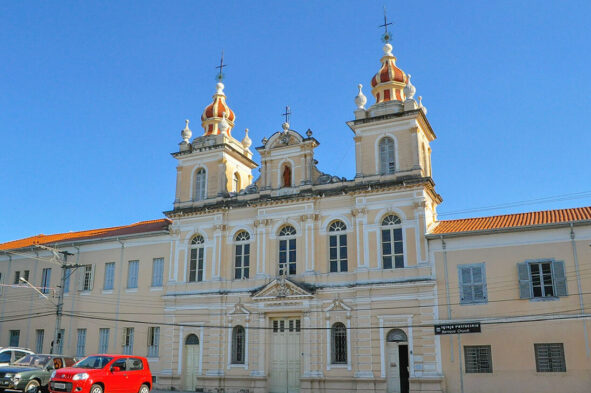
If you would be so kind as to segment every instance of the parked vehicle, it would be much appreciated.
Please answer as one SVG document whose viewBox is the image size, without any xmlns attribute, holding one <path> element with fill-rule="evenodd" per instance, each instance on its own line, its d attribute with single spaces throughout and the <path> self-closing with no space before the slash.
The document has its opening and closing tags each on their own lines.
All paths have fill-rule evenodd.
<svg viewBox="0 0 591 393">
<path fill-rule="evenodd" d="M 28 348 L 16 347 L 0 347 L 0 366 L 6 366 L 10 364 L 15 362 L 28 354 L 34 354 L 34 352 Z"/>
<path fill-rule="evenodd" d="M 52 373 L 49 387 L 50 393 L 62 393 L 66 392 L 81 393 L 149 393 L 152 387 L 152 377 L 147 359 L 139 356 L 102 354 L 89 356 L 76 363 L 73 367 L 56 370 Z"/>
<path fill-rule="evenodd" d="M 45 390 L 49 382 L 51 374 L 55 369 L 59 369 L 68 366 L 72 366 L 76 361 L 72 358 L 60 355 L 38 354 L 29 354 L 8 366 L 0 367 L 0 393 L 6 389 L 19 390 L 28 393 L 36 393 L 41 389 Z"/>
</svg>

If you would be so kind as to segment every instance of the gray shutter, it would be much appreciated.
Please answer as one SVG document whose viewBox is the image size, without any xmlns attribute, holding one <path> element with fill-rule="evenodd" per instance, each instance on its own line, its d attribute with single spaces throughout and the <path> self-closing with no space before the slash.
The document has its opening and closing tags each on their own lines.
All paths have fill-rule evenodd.
<svg viewBox="0 0 591 393">
<path fill-rule="evenodd" d="M 519 291 L 521 299 L 526 299 L 531 297 L 530 287 L 531 288 L 530 282 L 529 271 L 529 267 L 527 262 L 517 263 L 518 274 L 519 280 Z"/>
<path fill-rule="evenodd" d="M 554 285 L 556 292 L 556 296 L 567 296 L 567 288 L 565 272 L 564 263 L 563 261 L 553 261 L 553 277 Z"/>
<path fill-rule="evenodd" d="M 95 273 L 95 264 L 92 264 L 91 267 L 91 276 L 89 282 L 89 290 L 91 291 L 93 290 L 93 286 Z"/>
<path fill-rule="evenodd" d="M 84 289 L 85 268 L 85 266 L 81 266 L 81 270 L 78 271 L 78 291 L 83 291 Z M 67 272 L 66 273 L 67 275 Z"/>
</svg>

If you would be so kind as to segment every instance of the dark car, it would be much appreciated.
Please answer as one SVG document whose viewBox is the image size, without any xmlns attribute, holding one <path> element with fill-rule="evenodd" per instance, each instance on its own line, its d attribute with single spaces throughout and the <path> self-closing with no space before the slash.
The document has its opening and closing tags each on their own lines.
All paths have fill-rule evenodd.
<svg viewBox="0 0 591 393">
<path fill-rule="evenodd" d="M 72 358 L 59 355 L 37 354 L 29 354 L 8 366 L 0 367 L 0 393 L 6 389 L 17 390 L 29 393 L 36 393 L 38 390 L 46 388 L 49 382 L 51 374 L 54 370 L 73 365 L 76 361 Z"/>
<path fill-rule="evenodd" d="M 56 370 L 52 373 L 49 388 L 51 393 L 137 393 L 149 393 L 152 386 L 152 377 L 147 359 L 140 356 L 102 354 L 89 356 L 77 363 L 72 367 Z"/>
</svg>

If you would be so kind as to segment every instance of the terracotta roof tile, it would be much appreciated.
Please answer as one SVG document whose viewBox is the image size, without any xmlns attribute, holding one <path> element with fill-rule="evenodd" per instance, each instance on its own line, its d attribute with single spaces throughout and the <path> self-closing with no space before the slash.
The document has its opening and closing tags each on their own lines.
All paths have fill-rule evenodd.
<svg viewBox="0 0 591 393">
<path fill-rule="evenodd" d="M 68 241 L 76 241 L 128 235 L 152 232 L 166 230 L 171 221 L 167 219 L 159 219 L 157 220 L 143 221 L 128 225 L 106 228 L 47 235 L 42 234 L 22 239 L 12 241 L 0 244 L 0 250 L 7 250 L 25 248 L 37 244 L 53 244 Z"/>
<path fill-rule="evenodd" d="M 430 234 L 445 234 L 463 232 L 469 232 L 513 228 L 558 223 L 574 222 L 579 221 L 591 220 L 591 207 L 581 207 L 579 208 L 563 209 L 522 213 L 483 217 L 440 221 Z"/>
</svg>

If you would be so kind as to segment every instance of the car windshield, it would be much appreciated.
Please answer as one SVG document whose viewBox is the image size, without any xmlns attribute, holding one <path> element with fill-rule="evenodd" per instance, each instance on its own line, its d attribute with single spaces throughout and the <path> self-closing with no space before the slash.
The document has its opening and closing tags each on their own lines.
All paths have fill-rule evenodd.
<svg viewBox="0 0 591 393">
<path fill-rule="evenodd" d="M 100 369 L 106 366 L 113 358 L 105 356 L 90 356 L 75 364 L 73 367 L 80 368 L 96 369 Z"/>
<path fill-rule="evenodd" d="M 41 368 L 46 366 L 51 358 L 50 356 L 44 355 L 27 355 L 14 363 L 15 365 L 24 366 L 30 366 L 37 367 Z"/>
</svg>

